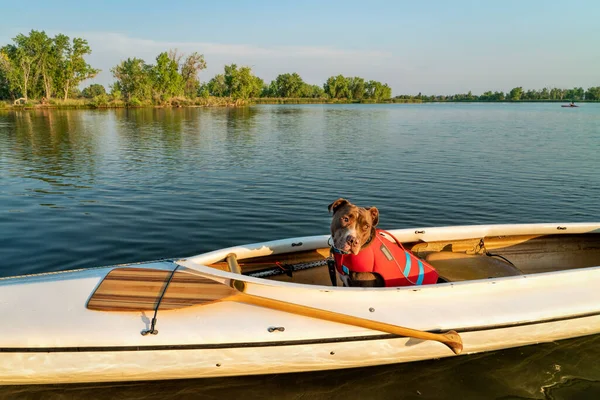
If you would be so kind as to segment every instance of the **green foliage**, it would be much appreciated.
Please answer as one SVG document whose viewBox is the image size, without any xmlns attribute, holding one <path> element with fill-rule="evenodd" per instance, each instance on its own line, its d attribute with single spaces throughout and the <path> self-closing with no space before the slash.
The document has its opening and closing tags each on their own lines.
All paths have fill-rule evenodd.
<svg viewBox="0 0 600 400">
<path fill-rule="evenodd" d="M 5 46 L 0 50 L 2 57 L 2 67 L 4 75 L 8 79 L 10 87 L 14 93 L 16 97 L 22 97 L 27 101 L 35 70 L 34 70 L 37 59 L 36 49 L 32 40 L 27 36 L 20 34 L 13 39 L 15 45 L 10 44 Z"/>
<path fill-rule="evenodd" d="M 280 97 L 288 97 L 290 98 L 299 97 L 304 83 L 301 77 L 296 73 L 291 74 L 287 73 L 277 76 L 274 87 L 275 86 L 277 90 L 276 95 Z"/>
<path fill-rule="evenodd" d="M 88 99 L 94 98 L 101 95 L 106 95 L 106 90 L 104 86 L 100 84 L 92 84 L 82 90 L 81 95 L 85 98 L 90 98 Z"/>
<path fill-rule="evenodd" d="M 200 85 L 197 92 L 197 97 L 205 99 L 209 97 L 210 95 L 210 91 L 207 83 Z"/>
<path fill-rule="evenodd" d="M 361 100 L 365 95 L 366 90 L 365 79 L 358 77 L 351 78 L 347 78 L 350 94 L 352 99 L 356 99 Z"/>
<path fill-rule="evenodd" d="M 505 99 L 505 94 L 502 92 L 494 92 L 488 91 L 479 96 L 478 100 L 481 101 L 504 101 Z M 451 101 L 460 101 L 460 95 L 453 95 L 455 96 L 450 96 L 448 97 L 454 99 Z M 472 99 L 477 101 L 477 98 Z"/>
<path fill-rule="evenodd" d="M 110 101 L 109 96 L 105 93 L 95 96 L 91 104 L 94 106 L 98 108 L 102 107 L 106 107 L 109 105 Z"/>
<path fill-rule="evenodd" d="M 324 93 L 331 98 L 342 99 L 346 98 L 359 101 L 363 99 L 366 99 L 378 101 L 391 98 L 391 89 L 387 84 L 383 84 L 380 82 L 371 80 L 367 82 L 363 78 L 357 77 L 348 78 L 341 75 L 329 77 L 324 86 Z"/>
<path fill-rule="evenodd" d="M 0 53 L 0 99 L 7 99 L 11 97 L 11 94 L 10 83 L 7 76 L 6 77 L 6 73 L 2 67 L 2 63 L 3 55 L 4 54 Z"/>
<path fill-rule="evenodd" d="M 128 106 L 134 107 L 138 107 L 143 105 L 142 101 L 141 101 L 136 97 L 131 97 L 127 103 Z"/>
<path fill-rule="evenodd" d="M 207 83 L 205 88 L 210 96 L 221 97 L 229 96 L 229 90 L 227 85 L 225 81 L 225 75 L 221 74 L 218 74 Z"/>
<path fill-rule="evenodd" d="M 92 52 L 84 39 L 74 38 L 72 44 L 67 36 L 60 34 L 53 38 L 48 37 L 45 32 L 32 30 L 28 35 L 19 34 L 13 40 L 14 44 L 10 44 L 0 48 L 0 88 L 3 88 L 0 97 L 8 95 L 13 98 L 24 97 L 27 102 L 28 97 L 39 98 L 44 97 L 48 100 L 60 92 L 66 99 L 74 88 L 78 86 L 80 82 L 95 75 L 99 71 L 90 67 L 85 61 L 83 57 Z"/>
<path fill-rule="evenodd" d="M 206 68 L 206 63 L 204 59 L 204 56 L 196 52 L 194 52 L 187 57 L 181 67 L 181 74 L 183 81 L 185 97 L 192 98 L 196 96 L 200 87 L 200 82 L 198 78 L 198 73 L 202 70 Z"/>
<path fill-rule="evenodd" d="M 179 97 L 185 96 L 189 98 L 198 97 L 201 86 L 198 79 L 198 72 L 206 67 L 203 55 L 194 52 L 181 63 L 180 62 L 184 55 L 179 55 L 175 50 L 161 53 L 157 56 L 155 65 L 147 64 L 142 60 L 137 58 L 129 58 L 110 70 L 116 80 L 111 89 L 114 99 L 124 99 L 127 104 L 134 106 L 148 102 L 152 102 L 156 104 L 172 104 L 180 105 L 185 101 Z"/>
<path fill-rule="evenodd" d="M 508 94 L 498 91 L 487 91 L 478 96 L 474 95 L 470 92 L 467 94 L 441 95 L 423 96 L 419 93 L 417 96 L 405 95 L 399 95 L 393 99 L 398 99 L 432 101 L 450 101 L 454 102 L 461 101 L 488 101 L 493 102 L 510 100 L 509 101 L 588 101 L 600 100 L 600 87 L 594 88 L 590 88 L 586 91 L 581 87 L 576 87 L 572 89 L 548 88 L 544 88 L 541 90 L 530 89 L 525 91 L 522 87 L 515 87 Z"/>
<path fill-rule="evenodd" d="M 160 102 L 164 102 L 174 97 L 183 95 L 184 89 L 184 83 L 183 78 L 179 73 L 178 63 L 165 52 L 163 52 L 156 57 L 156 65 L 151 67 L 151 78 L 154 96 Z"/>
<path fill-rule="evenodd" d="M 238 68 L 236 64 L 231 64 L 224 67 L 225 72 L 224 75 L 224 80 L 229 96 L 236 100 L 239 99 L 247 99 L 259 96 L 262 90 L 263 84 L 263 80 L 253 75 L 251 68 L 246 66 Z"/>
<path fill-rule="evenodd" d="M 99 70 L 93 68 L 85 62 L 84 56 L 91 54 L 91 49 L 86 40 L 79 38 L 74 38 L 72 44 L 68 44 L 68 37 L 65 45 L 61 44 L 61 51 L 62 53 L 58 62 L 59 68 L 57 78 L 61 85 L 65 100 L 67 99 L 72 88 L 76 88 L 83 81 L 96 76 Z"/>
<path fill-rule="evenodd" d="M 329 77 L 324 86 L 324 90 L 325 94 L 331 98 L 335 98 L 339 99 L 344 98 L 351 98 L 351 93 L 350 91 L 348 79 L 341 75 L 336 76 Z"/>
<path fill-rule="evenodd" d="M 110 96 L 113 101 L 118 101 L 123 99 L 122 93 L 118 86 L 119 85 L 113 84 L 109 86 L 110 90 Z"/>
<path fill-rule="evenodd" d="M 512 101 L 519 101 L 521 98 L 523 94 L 523 88 L 521 87 L 514 87 L 510 92 L 508 98 Z"/>
<path fill-rule="evenodd" d="M 147 65 L 142 59 L 134 58 L 129 58 L 122 62 L 111 70 L 116 81 L 112 87 L 121 93 L 124 100 L 129 104 L 134 99 L 139 102 L 139 99 L 150 99 L 152 92 L 152 67 Z"/>
<path fill-rule="evenodd" d="M 585 99 L 588 100 L 600 101 L 600 86 L 596 86 L 598 87 L 590 87 L 585 93 Z"/>
</svg>

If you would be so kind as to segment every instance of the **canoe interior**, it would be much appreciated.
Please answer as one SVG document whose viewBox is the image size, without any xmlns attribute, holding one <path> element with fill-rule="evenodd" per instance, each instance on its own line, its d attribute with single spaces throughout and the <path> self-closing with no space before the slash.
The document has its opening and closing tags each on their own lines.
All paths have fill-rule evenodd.
<svg viewBox="0 0 600 400">
<path fill-rule="evenodd" d="M 409 249 L 416 255 L 432 264 L 444 280 L 451 282 L 547 272 L 600 266 L 600 234 L 596 233 L 582 234 L 532 235 L 490 237 L 451 241 L 404 243 L 405 248 Z M 301 267 L 307 263 L 326 260 L 329 256 L 329 248 L 312 251 L 239 260 L 242 273 L 251 275 L 255 272 L 267 269 L 287 269 Z M 267 279 L 307 284 L 331 285 L 327 265 L 300 270 L 277 275 Z M 228 265 L 224 261 L 209 265 L 214 268 L 226 270 Z"/>
<path fill-rule="evenodd" d="M 476 238 L 463 240 L 403 243 L 405 247 L 421 258 L 426 260 L 436 269 L 443 281 L 452 282 L 502 277 L 600 266 L 600 233 L 581 234 L 529 235 Z M 153 310 L 160 303 L 159 310 L 176 309 L 218 300 L 230 294 L 227 287 L 179 270 L 171 277 L 171 272 L 127 267 L 113 269 L 100 284 L 88 302 L 87 308 L 105 311 L 126 311 Z M 280 281 L 330 286 L 331 282 L 326 262 L 330 255 L 328 248 L 237 260 L 242 274 Z M 227 260 L 208 265 L 215 269 L 230 270 Z"/>
</svg>

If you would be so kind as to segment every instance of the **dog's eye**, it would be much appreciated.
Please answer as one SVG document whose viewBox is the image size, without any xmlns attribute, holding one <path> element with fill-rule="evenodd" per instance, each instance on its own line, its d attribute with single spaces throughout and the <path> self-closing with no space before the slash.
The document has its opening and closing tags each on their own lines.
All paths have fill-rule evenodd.
<svg viewBox="0 0 600 400">
<path fill-rule="evenodd" d="M 363 230 L 367 230 L 371 227 L 367 224 L 363 225 Z"/>
<path fill-rule="evenodd" d="M 342 221 L 346 223 L 350 222 L 349 221 L 349 217 L 348 216 L 344 216 L 343 218 L 342 216 Z"/>
</svg>

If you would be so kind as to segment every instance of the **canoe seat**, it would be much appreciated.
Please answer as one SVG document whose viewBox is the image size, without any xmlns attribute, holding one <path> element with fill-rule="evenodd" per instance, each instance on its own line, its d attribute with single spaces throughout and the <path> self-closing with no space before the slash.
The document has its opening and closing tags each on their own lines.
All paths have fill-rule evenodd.
<svg viewBox="0 0 600 400">
<path fill-rule="evenodd" d="M 425 259 L 429 263 L 435 268 L 441 278 L 447 281 L 451 282 L 512 276 L 522 275 L 523 273 L 517 268 L 509 263 L 494 257 L 483 255 L 474 255 L 445 251 L 447 252 L 436 252 L 428 254 Z"/>
</svg>

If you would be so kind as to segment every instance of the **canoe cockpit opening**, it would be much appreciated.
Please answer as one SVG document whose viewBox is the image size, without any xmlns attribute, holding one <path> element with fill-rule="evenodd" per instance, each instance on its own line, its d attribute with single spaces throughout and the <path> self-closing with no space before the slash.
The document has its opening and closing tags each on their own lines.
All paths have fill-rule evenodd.
<svg viewBox="0 0 600 400">
<path fill-rule="evenodd" d="M 540 235 L 519 235 L 425 242 L 403 243 L 404 248 L 420 259 L 425 261 L 435 268 L 440 278 L 437 283 L 481 280 L 594 267 L 600 266 L 600 237 L 600 233 Z M 226 285 L 188 271 L 184 268 L 155 269 L 136 266 L 115 267 L 104 277 L 88 300 L 87 308 L 91 310 L 145 312 L 144 317 L 148 324 L 142 334 L 156 334 L 156 320 L 162 311 L 177 309 L 220 301 L 234 290 Z M 332 286 L 328 265 L 331 260 L 330 248 L 318 248 L 309 250 L 296 251 L 251 258 L 240 258 L 233 254 L 228 255 L 220 261 L 207 265 L 213 268 L 238 274 L 271 280 L 325 286 Z M 335 286 L 343 286 L 340 278 L 334 274 Z"/>
<path fill-rule="evenodd" d="M 437 283 L 477 280 L 592 267 L 600 265 L 600 232 L 580 234 L 525 235 L 481 237 L 469 239 L 403 243 L 404 247 L 417 257 L 434 267 L 440 278 Z M 209 265 L 214 268 L 239 273 L 244 275 L 280 281 L 328 286 L 332 285 L 328 267 L 331 256 L 329 247 L 317 249 L 251 258 L 239 259 L 229 254 L 225 260 Z M 343 286 L 338 276 L 335 286 Z"/>
</svg>

